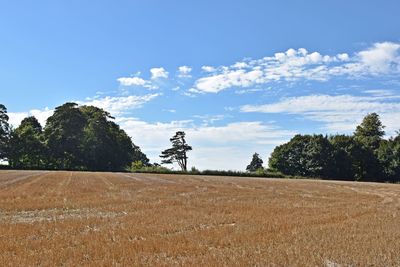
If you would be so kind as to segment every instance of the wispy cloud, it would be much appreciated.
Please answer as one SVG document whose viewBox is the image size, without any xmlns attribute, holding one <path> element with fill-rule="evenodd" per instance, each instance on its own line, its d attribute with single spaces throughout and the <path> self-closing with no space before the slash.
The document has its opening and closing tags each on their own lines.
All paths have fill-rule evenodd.
<svg viewBox="0 0 400 267">
<path fill-rule="evenodd" d="M 178 69 L 178 77 L 183 78 L 190 78 L 192 77 L 190 73 L 191 73 L 192 69 L 191 67 L 187 66 L 180 66 Z"/>
<path fill-rule="evenodd" d="M 202 66 L 201 69 L 205 72 L 212 72 L 216 71 L 216 68 L 211 66 Z"/>
<path fill-rule="evenodd" d="M 336 96 L 328 95 L 308 95 L 304 96 L 283 98 L 279 101 L 274 103 L 261 105 L 246 105 L 241 107 L 242 112 L 280 113 L 300 115 L 311 120 L 324 123 L 324 127 L 331 132 L 350 132 L 354 130 L 357 124 L 359 124 L 365 115 L 372 112 L 376 112 L 381 115 L 382 121 L 387 127 L 388 134 L 392 134 L 399 128 L 400 122 L 400 104 L 396 95 L 376 96 L 372 95 L 368 96 L 338 95 Z"/>
<path fill-rule="evenodd" d="M 220 114 L 218 115 L 210 115 L 206 114 L 208 115 L 195 115 L 192 117 L 199 119 L 203 122 L 203 126 L 206 126 L 214 123 L 215 122 L 220 121 L 226 118 L 228 116 Z"/>
<path fill-rule="evenodd" d="M 83 105 L 92 105 L 103 109 L 109 112 L 114 116 L 120 115 L 125 112 L 129 110 L 140 108 L 146 103 L 157 97 L 161 95 L 159 92 L 154 94 L 148 94 L 140 96 L 139 95 L 119 96 L 108 96 L 101 98 L 90 99 L 85 101 L 77 101 L 78 104 Z"/>
</svg>

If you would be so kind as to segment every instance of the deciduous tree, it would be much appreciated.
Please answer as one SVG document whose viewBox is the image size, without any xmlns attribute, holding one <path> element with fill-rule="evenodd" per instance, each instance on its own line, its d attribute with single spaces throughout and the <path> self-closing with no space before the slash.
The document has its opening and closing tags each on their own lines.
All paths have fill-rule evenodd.
<svg viewBox="0 0 400 267">
<path fill-rule="evenodd" d="M 272 153 L 269 160 L 269 166 L 271 169 L 279 171 L 285 174 L 294 175 L 316 177 L 329 177 L 332 171 L 331 167 L 332 159 L 332 146 L 326 137 L 319 135 L 296 135 L 287 143 L 276 147 Z"/>
<path fill-rule="evenodd" d="M 49 150 L 50 161 L 51 167 L 63 169 L 83 169 L 82 141 L 84 136 L 84 128 L 86 123 L 86 119 L 76 103 L 66 103 L 61 106 L 57 107 L 52 115 L 47 120 L 44 132 L 47 146 Z"/>
<path fill-rule="evenodd" d="M 9 151 L 8 157 L 10 166 L 14 168 L 37 169 L 44 168 L 46 165 L 46 148 L 43 139 L 42 128 L 40 124 L 34 116 L 23 119 L 19 127 L 12 131 L 10 142 Z"/>
</svg>

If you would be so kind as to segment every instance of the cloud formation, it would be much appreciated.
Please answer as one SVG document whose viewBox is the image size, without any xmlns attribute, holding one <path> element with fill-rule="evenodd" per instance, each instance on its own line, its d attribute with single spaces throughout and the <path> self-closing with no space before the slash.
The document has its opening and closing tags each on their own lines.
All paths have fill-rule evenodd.
<svg viewBox="0 0 400 267">
<path fill-rule="evenodd" d="M 300 115 L 310 120 L 324 123 L 325 129 L 331 132 L 352 132 L 361 121 L 363 117 L 369 113 L 376 112 L 381 116 L 384 125 L 386 125 L 386 130 L 389 135 L 394 134 L 395 130 L 399 130 L 400 120 L 400 103 L 398 102 L 399 96 L 395 94 L 390 94 L 385 89 L 382 94 L 379 94 L 380 90 L 371 90 L 365 92 L 372 95 L 366 96 L 340 95 L 312 95 L 284 98 L 277 102 L 269 104 L 259 105 L 246 105 L 241 107 L 242 112 L 278 113 L 285 114 L 293 114 Z"/>
<path fill-rule="evenodd" d="M 158 89 L 159 87 L 157 81 L 160 79 L 167 79 L 169 74 L 163 67 L 151 68 L 150 71 L 151 76 L 149 80 L 146 80 L 138 76 L 142 73 L 139 72 L 130 77 L 121 77 L 117 79 L 120 85 L 125 86 L 137 86 L 149 89 Z"/>
<path fill-rule="evenodd" d="M 192 76 L 190 74 L 192 70 L 192 68 L 188 66 L 180 66 L 178 69 L 178 77 L 183 78 L 191 78 Z"/>
<path fill-rule="evenodd" d="M 166 122 L 159 122 L 149 123 L 136 118 L 120 117 L 116 120 L 121 126 L 132 138 L 135 143 L 140 145 L 144 152 L 149 156 L 152 161 L 159 162 L 160 160 L 159 155 L 162 150 L 170 146 L 169 138 L 173 136 L 177 130 L 183 130 L 187 135 L 187 142 L 195 148 L 189 153 L 189 164 L 201 169 L 227 169 L 244 170 L 253 153 L 257 151 L 260 152 L 266 161 L 274 146 L 284 143 L 294 135 L 294 132 L 282 129 L 275 124 L 256 121 L 241 122 L 229 123 L 221 126 L 197 125 L 191 120 L 186 120 Z"/>
<path fill-rule="evenodd" d="M 158 67 L 160 68 L 154 68 L 150 69 L 151 74 L 151 78 L 152 80 L 162 78 L 168 78 L 169 73 L 162 67 Z"/>
<path fill-rule="evenodd" d="M 121 85 L 126 86 L 144 86 L 148 84 L 148 81 L 146 81 L 143 79 L 139 77 L 120 77 L 122 78 L 118 78 L 117 80 Z"/>
<path fill-rule="evenodd" d="M 284 52 L 278 52 L 271 56 L 267 56 L 260 59 L 246 59 L 227 66 L 201 66 L 203 72 L 198 74 L 187 92 L 188 97 L 196 93 L 217 93 L 230 88 L 247 88 L 253 86 L 259 86 L 271 83 L 306 81 L 314 81 L 325 82 L 333 78 L 342 77 L 350 79 L 392 75 L 396 75 L 400 74 L 400 43 L 388 42 L 379 42 L 363 50 L 356 52 L 351 55 L 347 53 L 340 53 L 333 55 L 324 55 L 317 51 L 311 52 L 304 48 L 295 49 L 291 48 Z M 162 67 L 150 68 L 151 77 L 148 81 L 135 75 L 134 77 L 122 77 L 117 79 L 120 84 L 124 86 L 141 86 L 150 89 L 158 88 L 160 84 L 155 81 L 161 79 L 168 79 L 169 75 L 168 71 Z M 178 67 L 177 76 L 181 78 L 192 78 L 192 68 L 188 66 L 185 65 Z"/>
<path fill-rule="evenodd" d="M 9 117 L 9 123 L 14 127 L 18 127 L 18 126 L 23 119 L 27 117 L 32 116 L 36 117 L 40 124 L 44 127 L 47 119 L 49 117 L 53 114 L 54 110 L 46 107 L 46 108 L 42 110 L 36 109 L 31 110 L 27 112 L 12 112 L 8 113 Z"/>
<path fill-rule="evenodd" d="M 120 115 L 125 112 L 129 110 L 140 108 L 146 103 L 157 97 L 161 95 L 159 92 L 154 94 L 148 94 L 140 96 L 139 95 L 119 96 L 108 96 L 101 98 L 97 98 L 89 99 L 85 101 L 77 101 L 78 104 L 83 105 L 92 105 L 103 109 L 109 112 L 114 116 Z"/>
<path fill-rule="evenodd" d="M 126 112 L 133 109 L 141 108 L 144 104 L 161 95 L 160 92 L 156 94 L 149 94 L 141 96 L 134 95 L 126 96 L 112 96 L 89 98 L 84 101 L 71 101 L 81 105 L 92 105 L 103 109 L 109 112 L 113 116 L 122 116 Z M 46 108 L 42 110 L 36 109 L 31 110 L 27 112 L 9 112 L 9 123 L 14 126 L 12 127 L 17 127 L 24 118 L 30 116 L 35 116 L 41 124 L 43 126 L 45 126 L 46 121 L 53 113 L 55 109 L 50 109 L 46 107 Z"/>
<path fill-rule="evenodd" d="M 211 75 L 198 78 L 194 83 L 193 88 L 199 92 L 216 93 L 232 87 L 246 87 L 259 85 L 282 81 L 293 82 L 301 80 L 324 81 L 340 76 L 347 76 L 350 78 L 358 78 L 377 75 L 391 75 L 400 73 L 400 44 L 389 42 L 376 43 L 372 46 L 364 50 L 357 52 L 351 56 L 346 53 L 342 53 L 334 55 L 323 55 L 318 52 L 308 52 L 305 48 L 296 49 L 289 49 L 285 52 L 274 53 L 274 55 L 255 60 L 245 60 L 229 66 L 212 67 L 203 65 L 202 69 L 207 72 L 211 72 Z"/>
</svg>

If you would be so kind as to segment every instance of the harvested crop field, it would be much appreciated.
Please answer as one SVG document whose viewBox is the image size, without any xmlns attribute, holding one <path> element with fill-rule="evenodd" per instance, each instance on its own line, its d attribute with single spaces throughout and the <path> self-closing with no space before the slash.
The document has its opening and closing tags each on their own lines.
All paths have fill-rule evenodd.
<svg viewBox="0 0 400 267">
<path fill-rule="evenodd" d="M 400 185 L 325 181 L 267 179 L 224 177 L 115 173 L 55 172 L 45 171 L 16 171 L 0 171 L 0 266 L 7 266 L 187 266 L 396 266 L 400 266 Z"/>
</svg>

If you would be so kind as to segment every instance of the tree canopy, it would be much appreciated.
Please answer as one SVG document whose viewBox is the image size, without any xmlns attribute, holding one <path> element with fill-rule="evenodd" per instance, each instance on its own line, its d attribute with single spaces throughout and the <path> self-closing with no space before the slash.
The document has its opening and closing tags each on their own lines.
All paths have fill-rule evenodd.
<svg viewBox="0 0 400 267">
<path fill-rule="evenodd" d="M 129 136 L 113 121 L 113 117 L 107 112 L 94 106 L 79 106 L 75 103 L 65 103 L 55 109 L 53 115 L 48 118 L 44 130 L 35 117 L 28 117 L 22 120 L 21 124 L 7 136 L 7 158 L 11 166 L 15 168 L 44 169 L 94 170 L 108 171 L 125 169 L 133 161 L 141 161 L 145 164 L 149 164 L 149 160 L 139 147 L 134 144 Z M 6 111 L 4 107 L 5 112 L 1 113 L 2 124 L 6 125 L 4 129 L 8 128 Z"/>
<path fill-rule="evenodd" d="M 273 170 L 279 171 L 284 174 L 311 177 L 319 177 L 327 179 L 359 180 L 364 181 L 400 181 L 400 138 L 396 137 L 388 140 L 383 139 L 384 133 L 383 129 L 384 127 L 376 113 L 372 113 L 367 115 L 356 129 L 353 136 L 339 135 L 328 136 L 316 135 L 296 135 L 287 143 L 276 147 L 272 153 L 269 160 L 269 167 Z"/>
<path fill-rule="evenodd" d="M 246 168 L 246 170 L 250 172 L 254 172 L 258 170 L 263 168 L 262 163 L 263 165 L 263 160 L 260 158 L 258 153 L 254 153 L 252 159 L 250 163 Z"/>
<path fill-rule="evenodd" d="M 378 113 L 371 113 L 364 117 L 364 118 L 360 125 L 357 126 L 354 135 L 355 139 L 365 146 L 373 150 L 379 149 L 378 148 L 381 140 L 385 133 L 384 131 L 384 127 L 381 122 Z"/>
<path fill-rule="evenodd" d="M 23 119 L 19 127 L 17 128 L 11 133 L 9 154 L 8 158 L 10 165 L 16 168 L 42 168 L 46 166 L 46 154 L 47 150 L 45 145 L 43 141 L 42 128 L 40 124 L 34 116 Z"/>
<path fill-rule="evenodd" d="M 178 163 L 182 171 L 187 171 L 187 158 L 188 160 L 187 153 L 188 151 L 192 150 L 192 147 L 187 144 L 185 138 L 185 133 L 182 131 L 178 131 L 170 140 L 172 144 L 172 147 L 161 152 L 161 153 L 160 157 L 163 158 L 162 163 L 165 164 L 171 164 L 174 162 Z"/>
</svg>

